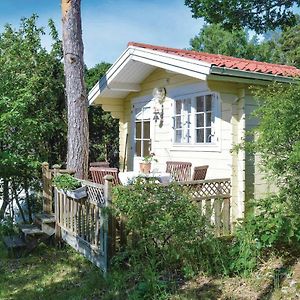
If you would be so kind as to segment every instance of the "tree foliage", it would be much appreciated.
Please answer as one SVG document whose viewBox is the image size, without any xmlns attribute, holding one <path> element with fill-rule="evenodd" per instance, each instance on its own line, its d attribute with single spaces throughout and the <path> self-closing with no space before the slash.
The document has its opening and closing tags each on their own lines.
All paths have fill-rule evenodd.
<svg viewBox="0 0 300 300">
<path fill-rule="evenodd" d="M 119 125 L 117 119 L 113 119 L 110 113 L 106 112 L 99 106 L 89 106 L 89 128 L 90 142 L 89 153 L 90 161 L 101 161 L 105 160 L 109 161 L 111 166 L 117 167 L 119 162 L 119 158 L 118 154 L 119 150 Z M 91 90 L 92 88 L 99 80 L 105 73 L 109 68 L 111 64 L 103 62 L 96 65 L 92 68 L 86 70 L 85 78 L 87 89 Z"/>
<path fill-rule="evenodd" d="M 205 24 L 198 35 L 190 40 L 191 50 L 220 54 L 242 58 L 270 62 L 274 62 L 277 58 L 278 54 L 277 40 L 272 37 L 260 43 L 257 36 L 255 35 L 250 39 L 246 31 L 242 29 L 229 31 L 222 28 L 221 24 L 210 24 L 212 25 Z"/>
<path fill-rule="evenodd" d="M 58 159 L 57 155 L 62 152 L 64 146 L 60 144 L 62 140 L 58 137 L 63 137 L 66 127 L 62 119 L 64 115 L 63 77 L 60 53 L 54 46 L 49 54 L 41 45 L 41 37 L 44 33 L 42 28 L 36 26 L 37 16 L 21 20 L 20 29 L 15 30 L 7 24 L 4 31 L 0 36 L 0 61 L 1 65 L 0 78 L 0 138 L 1 142 L 0 167 L 1 172 L 19 173 L 23 171 L 35 170 L 41 160 L 53 161 Z M 58 41 L 53 41 L 55 46 Z"/>
<path fill-rule="evenodd" d="M 289 65 L 293 65 L 297 67 L 298 68 L 300 68 L 300 23 L 295 26 L 286 28 L 282 33 L 282 34 L 279 40 L 280 46 L 280 50 L 281 54 L 280 57 L 280 61 Z"/>
<path fill-rule="evenodd" d="M 194 18 L 202 17 L 209 23 L 220 23 L 226 29 L 230 29 L 245 27 L 252 29 L 259 33 L 267 31 L 269 29 L 273 30 L 279 27 L 290 26 L 296 24 L 296 19 L 295 14 L 292 9 L 294 5 L 300 6 L 300 0 L 272 0 L 268 1 L 262 0 L 255 0 L 251 1 L 247 0 L 222 0 L 218 1 L 212 0 L 185 0 L 185 4 L 191 9 Z"/>
<path fill-rule="evenodd" d="M 237 30 L 237 29 L 230 31 L 225 29 L 219 24 L 206 24 L 195 37 L 190 40 L 191 50 L 227 55 L 242 58 L 266 62 L 284 64 L 300 67 L 300 40 L 299 42 L 300 24 L 291 27 L 287 27 L 282 31 L 272 31 L 265 34 L 263 40 L 256 35 L 253 35 L 250 39 L 246 30 L 241 29 Z"/>
<path fill-rule="evenodd" d="M 4 207 L 8 200 L 8 189 L 13 186 L 17 196 L 17 190 L 24 189 L 28 192 L 29 188 L 39 175 L 41 161 L 48 161 L 52 163 L 65 160 L 65 139 L 66 133 L 64 92 L 60 45 L 55 28 L 51 20 L 49 24 L 53 41 L 50 53 L 41 44 L 41 37 L 44 33 L 43 28 L 36 27 L 37 16 L 33 14 L 31 18 L 21 20 L 20 29 L 13 29 L 10 25 L 6 25 L 0 36 L 0 62 L 1 66 L 0 75 L 0 177 L 4 186 Z"/>
<path fill-rule="evenodd" d="M 263 167 L 276 178 L 278 186 L 286 187 L 291 184 L 295 187 L 300 175 L 300 122 L 299 124 L 300 112 L 296 109 L 300 104 L 300 86 L 294 84 L 289 86 L 278 84 L 274 84 L 267 88 L 257 90 L 256 95 L 258 99 L 264 99 L 259 102 L 260 107 L 256 110 L 255 115 L 259 120 L 259 124 L 255 131 L 257 137 L 254 144 L 256 152 L 260 154 Z"/>
</svg>

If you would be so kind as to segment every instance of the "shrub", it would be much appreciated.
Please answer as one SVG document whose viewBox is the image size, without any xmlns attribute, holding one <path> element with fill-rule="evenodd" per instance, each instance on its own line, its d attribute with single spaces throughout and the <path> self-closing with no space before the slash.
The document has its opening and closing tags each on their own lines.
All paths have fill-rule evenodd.
<svg viewBox="0 0 300 300">
<path fill-rule="evenodd" d="M 126 227 L 129 234 L 136 238 L 126 247 L 126 252 L 118 256 L 115 261 L 117 266 L 124 265 L 129 266 L 129 272 L 126 280 L 132 282 L 134 286 L 132 293 L 139 295 L 139 299 L 155 293 L 162 293 L 184 278 L 188 278 L 194 275 L 200 270 L 211 273 L 227 273 L 227 249 L 222 241 L 218 240 L 214 237 L 213 230 L 201 215 L 201 211 L 196 203 L 192 202 L 188 194 L 184 192 L 183 187 L 175 184 L 166 186 L 138 179 L 136 183 L 128 187 L 118 187 L 114 189 L 114 213 L 118 216 L 126 217 Z"/>
<path fill-rule="evenodd" d="M 300 238 L 300 216 L 293 208 L 294 201 L 286 194 L 282 192 L 277 195 L 271 195 L 263 199 L 253 201 L 254 211 L 255 213 L 251 215 L 240 224 L 236 229 L 234 243 L 231 251 L 232 261 L 231 268 L 234 273 L 240 273 L 249 274 L 255 269 L 259 262 L 262 255 L 271 250 L 273 251 L 292 246 L 294 247 L 299 246 Z"/>
<path fill-rule="evenodd" d="M 58 175 L 54 177 L 52 181 L 53 185 L 62 190 L 73 190 L 81 186 L 81 182 L 69 174 L 58 174 Z"/>
</svg>

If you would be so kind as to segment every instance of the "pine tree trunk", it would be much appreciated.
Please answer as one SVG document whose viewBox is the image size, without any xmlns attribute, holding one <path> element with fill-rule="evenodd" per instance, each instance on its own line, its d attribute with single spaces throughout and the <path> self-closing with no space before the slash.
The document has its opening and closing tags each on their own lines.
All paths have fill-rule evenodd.
<svg viewBox="0 0 300 300">
<path fill-rule="evenodd" d="M 86 179 L 88 174 L 88 147 L 89 143 L 88 122 L 88 117 L 87 108 L 88 104 L 84 79 L 83 47 L 80 5 L 81 0 L 61 0 L 62 6 L 63 43 L 64 61 L 64 66 L 66 86 L 66 91 L 68 107 L 68 144 L 67 167 L 76 171 L 75 175 L 76 177 Z"/>
</svg>

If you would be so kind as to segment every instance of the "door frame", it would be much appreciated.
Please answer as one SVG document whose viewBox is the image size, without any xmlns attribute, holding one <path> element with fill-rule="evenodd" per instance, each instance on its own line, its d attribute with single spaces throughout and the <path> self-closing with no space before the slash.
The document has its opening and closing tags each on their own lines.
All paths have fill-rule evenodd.
<svg viewBox="0 0 300 300">
<path fill-rule="evenodd" d="M 141 108 L 146 106 L 150 108 L 150 120 L 149 118 L 150 124 L 150 152 L 152 152 L 153 142 L 154 138 L 153 134 L 154 134 L 152 118 L 153 103 L 152 102 L 153 97 L 152 95 L 149 95 L 145 96 L 134 98 L 131 101 L 131 140 L 130 138 L 131 144 L 131 148 L 130 148 L 132 160 L 132 170 L 137 171 L 139 170 L 139 162 L 141 161 L 141 157 L 137 157 L 135 154 L 135 129 L 136 131 L 135 122 L 135 109 L 137 108 Z"/>
</svg>

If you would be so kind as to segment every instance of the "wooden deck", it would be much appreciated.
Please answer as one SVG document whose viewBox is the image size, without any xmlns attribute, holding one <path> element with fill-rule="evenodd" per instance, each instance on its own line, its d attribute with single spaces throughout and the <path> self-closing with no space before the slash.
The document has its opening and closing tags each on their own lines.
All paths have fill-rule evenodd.
<svg viewBox="0 0 300 300">
<path fill-rule="evenodd" d="M 60 191 L 53 187 L 49 183 L 44 182 L 44 191 L 44 207 L 46 214 L 51 214 L 54 200 L 55 228 L 55 235 L 57 240 L 63 240 L 86 257 L 105 272 L 108 270 L 110 261 L 116 251 L 116 248 L 120 249 L 126 245 L 126 222 L 118 220 L 118 223 L 107 209 L 112 203 L 112 184 L 113 176 L 106 176 L 104 185 L 95 183 L 88 181 L 82 181 L 87 188 L 88 197 L 81 200 L 76 200 L 67 196 L 64 192 Z M 220 179 L 200 180 L 176 182 L 191 196 L 191 201 L 195 201 L 200 208 L 199 213 L 205 216 L 208 222 L 215 227 L 217 236 L 228 235 L 231 233 L 231 218 L 230 213 L 231 185 L 229 177 Z M 47 181 L 51 180 L 53 170 L 43 167 L 44 173 L 43 179 Z"/>
</svg>

